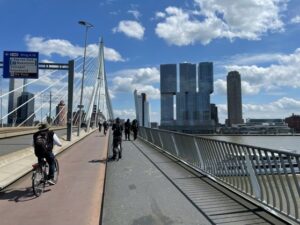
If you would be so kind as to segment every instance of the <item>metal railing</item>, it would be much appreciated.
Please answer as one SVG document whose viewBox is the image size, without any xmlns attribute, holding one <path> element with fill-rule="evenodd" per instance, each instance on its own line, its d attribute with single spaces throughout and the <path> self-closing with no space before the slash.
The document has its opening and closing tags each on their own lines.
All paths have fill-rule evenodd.
<svg viewBox="0 0 300 225">
<path fill-rule="evenodd" d="M 213 140 L 186 134 L 163 130 L 140 127 L 139 132 L 140 137 L 204 173 L 221 183 L 233 189 L 238 193 L 262 206 L 271 212 L 280 214 L 299 224 L 300 202 L 300 154 L 246 145 L 237 144 L 223 141 Z"/>
</svg>

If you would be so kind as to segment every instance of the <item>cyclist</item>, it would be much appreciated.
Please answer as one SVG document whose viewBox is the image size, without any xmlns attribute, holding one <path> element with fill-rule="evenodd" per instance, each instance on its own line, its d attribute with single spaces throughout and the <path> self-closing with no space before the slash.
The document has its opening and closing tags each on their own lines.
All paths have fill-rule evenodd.
<svg viewBox="0 0 300 225">
<path fill-rule="evenodd" d="M 123 127 L 120 122 L 120 119 L 118 118 L 116 118 L 115 122 L 112 126 L 113 134 L 113 155 L 112 159 L 115 160 L 117 155 L 117 151 L 115 150 L 119 147 L 117 146 L 120 145 L 119 154 L 119 158 L 122 158 L 122 135 Z"/>
<path fill-rule="evenodd" d="M 55 157 L 52 151 L 54 145 L 57 145 L 61 147 L 62 145 L 59 139 L 55 133 L 51 130 L 49 130 L 50 126 L 46 123 L 41 123 L 38 128 L 40 130 L 36 132 L 33 136 L 33 142 L 35 154 L 38 158 L 38 162 L 41 163 L 44 157 L 49 165 L 48 183 L 53 186 L 55 183 L 53 179 L 54 178 L 55 162 Z"/>
</svg>

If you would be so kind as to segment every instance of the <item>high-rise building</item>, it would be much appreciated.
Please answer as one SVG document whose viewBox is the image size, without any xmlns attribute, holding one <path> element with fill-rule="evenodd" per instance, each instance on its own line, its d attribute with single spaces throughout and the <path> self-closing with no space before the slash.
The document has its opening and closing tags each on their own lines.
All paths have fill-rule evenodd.
<svg viewBox="0 0 300 225">
<path fill-rule="evenodd" d="M 241 124 L 243 123 L 242 114 L 242 103 L 241 82 L 241 77 L 238 71 L 232 71 L 228 73 L 227 80 L 227 96 L 228 116 L 228 125 L 231 126 L 234 124 Z"/>
<path fill-rule="evenodd" d="M 193 126 L 194 124 L 194 114 L 196 106 L 196 66 L 195 64 L 187 63 L 183 63 L 179 64 L 179 81 L 180 79 L 179 86 L 179 91 L 176 95 L 176 124 L 179 125 L 188 126 L 186 125 Z"/>
<path fill-rule="evenodd" d="M 17 106 L 20 107 L 17 111 L 17 118 L 16 122 L 17 124 L 21 124 L 27 126 L 32 126 L 33 124 L 35 115 L 34 114 L 34 94 L 33 94 L 29 92 L 22 92 L 22 94 L 18 97 L 17 102 Z"/>
<path fill-rule="evenodd" d="M 177 68 L 176 64 L 163 64 L 165 65 L 160 65 L 160 80 L 161 102 L 161 124 L 168 125 L 174 125 L 175 114 L 174 113 L 174 96 L 176 95 L 177 87 Z"/>
<path fill-rule="evenodd" d="M 150 108 L 149 103 L 147 100 L 146 94 L 144 93 L 143 93 L 140 95 L 137 94 L 137 90 L 135 90 L 134 93 L 135 103 L 136 113 L 136 117 L 140 126 L 146 127 L 150 127 Z"/>
<path fill-rule="evenodd" d="M 177 75 L 176 64 L 168 64 L 160 66 L 161 84 L 161 128 L 192 133 L 210 133 L 214 131 L 214 123 L 211 118 L 210 95 L 213 91 L 213 64 L 210 62 L 199 63 L 198 74 L 196 64 L 184 63 L 179 64 L 179 85 L 176 79 Z M 176 118 L 174 114 L 174 99 L 176 103 Z M 177 86 L 179 86 L 179 90 L 177 92 Z"/>
<path fill-rule="evenodd" d="M 18 102 L 18 97 L 21 96 L 22 91 L 23 79 L 16 79 L 10 78 L 9 81 L 9 91 L 10 93 L 8 99 L 8 113 L 12 112 L 13 110 L 17 108 Z M 13 125 L 16 123 L 17 117 L 17 109 L 16 111 L 8 116 L 8 125 Z M 19 90 L 16 90 L 17 89 Z"/>
<path fill-rule="evenodd" d="M 211 104 L 211 118 L 215 123 L 215 125 L 218 125 L 219 123 L 218 113 L 218 109 L 216 105 L 215 104 Z"/>
<path fill-rule="evenodd" d="M 213 63 L 211 62 L 200 62 L 198 66 L 198 82 L 197 105 L 197 111 L 195 112 L 200 123 L 211 121 L 210 95 L 213 93 Z"/>
<path fill-rule="evenodd" d="M 61 126 L 65 126 L 67 121 L 66 110 L 66 106 L 63 100 L 61 100 L 59 104 L 56 107 L 56 118 L 54 122 L 56 125 Z"/>
</svg>

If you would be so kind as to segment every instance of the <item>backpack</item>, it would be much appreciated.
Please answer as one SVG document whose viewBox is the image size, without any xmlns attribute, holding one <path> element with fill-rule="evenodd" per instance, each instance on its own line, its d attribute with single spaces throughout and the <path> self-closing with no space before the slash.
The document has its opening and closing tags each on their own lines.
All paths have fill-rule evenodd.
<svg viewBox="0 0 300 225">
<path fill-rule="evenodd" d="M 122 136 L 122 130 L 123 130 L 120 124 L 114 124 L 113 135 L 115 137 Z"/>
<path fill-rule="evenodd" d="M 46 157 L 45 156 L 47 152 L 52 150 L 53 146 L 53 132 L 49 131 L 45 131 L 47 132 L 39 132 L 35 133 L 33 138 L 34 140 L 34 151 L 36 156 L 40 158 Z"/>
</svg>

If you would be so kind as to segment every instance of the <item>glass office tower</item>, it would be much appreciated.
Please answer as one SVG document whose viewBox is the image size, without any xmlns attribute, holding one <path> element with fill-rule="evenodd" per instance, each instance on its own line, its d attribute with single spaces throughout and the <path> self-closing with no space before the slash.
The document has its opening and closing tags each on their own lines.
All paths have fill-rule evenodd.
<svg viewBox="0 0 300 225">
<path fill-rule="evenodd" d="M 165 65 L 160 65 L 160 80 L 161 102 L 161 125 L 174 125 L 174 121 L 175 117 L 174 112 L 174 95 L 176 94 L 177 88 L 177 68 L 176 64 L 163 64 Z"/>
</svg>

